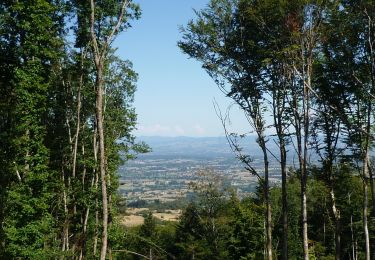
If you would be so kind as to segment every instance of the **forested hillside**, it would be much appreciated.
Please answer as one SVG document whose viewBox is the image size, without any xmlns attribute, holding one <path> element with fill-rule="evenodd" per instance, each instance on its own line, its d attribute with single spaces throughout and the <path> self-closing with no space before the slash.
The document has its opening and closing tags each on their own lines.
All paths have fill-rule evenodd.
<svg viewBox="0 0 375 260">
<path fill-rule="evenodd" d="M 177 222 L 156 220 L 150 211 L 144 215 L 144 224 L 129 228 L 121 221 L 126 213 L 126 199 L 118 191 L 120 166 L 136 156 L 149 150 L 145 143 L 137 143 L 133 134 L 137 117 L 133 104 L 137 78 L 131 62 L 117 56 L 113 43 L 118 35 L 128 30 L 141 13 L 139 5 L 131 0 L 29 0 L 17 1 L 5 0 L 0 3 L 0 259 L 306 259 L 375 259 L 375 204 L 373 148 L 375 143 L 375 2 L 371 0 L 211 0 L 204 10 L 196 10 L 194 19 L 181 28 L 181 39 L 177 44 L 183 53 L 199 62 L 221 91 L 241 109 L 248 124 L 248 131 L 255 137 L 261 159 L 254 160 L 253 147 L 246 147 L 246 134 L 231 131 L 230 114 L 215 103 L 215 111 L 222 124 L 229 147 L 248 174 L 257 177 L 257 190 L 253 195 L 240 199 L 235 189 L 211 170 L 200 171 L 200 179 L 189 186 L 194 195 L 179 206 L 182 212 Z M 277 168 L 280 173 L 281 185 L 271 185 L 272 172 Z M 159 201 L 156 210 L 165 210 Z"/>
<path fill-rule="evenodd" d="M 0 86 L 1 90 L 0 105 L 0 166 L 0 199 L 0 259 L 51 259 L 64 258 L 68 259 L 97 258 L 105 259 L 111 249 L 107 244 L 117 226 L 113 217 L 116 213 L 117 187 L 117 169 L 120 163 L 119 151 L 142 150 L 141 146 L 135 145 L 131 132 L 136 122 L 136 116 L 132 105 L 137 75 L 132 69 L 131 62 L 118 58 L 110 45 L 118 34 L 130 27 L 130 21 L 139 17 L 140 11 L 137 5 L 127 1 L 0 1 Z M 117 142 L 121 137 L 124 142 Z"/>
</svg>

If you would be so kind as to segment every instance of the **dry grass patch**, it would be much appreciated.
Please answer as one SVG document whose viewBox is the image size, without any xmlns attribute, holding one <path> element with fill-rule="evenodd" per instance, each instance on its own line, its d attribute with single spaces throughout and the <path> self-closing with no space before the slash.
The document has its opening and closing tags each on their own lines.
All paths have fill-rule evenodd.
<svg viewBox="0 0 375 260">
<path fill-rule="evenodd" d="M 128 216 L 124 216 L 122 219 L 122 224 L 126 226 L 127 227 L 133 227 L 141 225 L 144 223 L 144 218 L 141 216 L 134 215 L 130 215 Z"/>
<path fill-rule="evenodd" d="M 181 214 L 181 211 L 179 210 L 167 210 L 166 213 L 153 213 L 153 215 L 154 217 L 164 221 L 178 221 Z"/>
</svg>

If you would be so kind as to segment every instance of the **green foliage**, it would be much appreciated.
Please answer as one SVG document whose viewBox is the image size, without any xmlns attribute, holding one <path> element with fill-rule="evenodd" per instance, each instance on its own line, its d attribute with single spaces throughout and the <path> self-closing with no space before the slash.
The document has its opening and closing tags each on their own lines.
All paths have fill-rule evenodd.
<svg viewBox="0 0 375 260">
<path fill-rule="evenodd" d="M 231 259 L 258 259 L 263 257 L 264 239 L 264 222 L 262 215 L 264 210 L 262 206 L 256 205 L 252 199 L 248 198 L 240 202 L 235 198 L 233 198 L 233 215 L 229 224 L 231 228 L 231 234 L 227 242 L 228 246 L 229 255 Z"/>
<path fill-rule="evenodd" d="M 127 231 L 123 249 L 134 252 L 140 253 L 147 256 L 151 250 L 155 259 L 168 259 L 172 256 L 178 259 L 263 259 L 265 241 L 264 228 L 264 205 L 261 197 L 247 197 L 240 200 L 232 193 L 222 196 L 220 185 L 215 187 L 207 183 L 196 190 L 196 199 L 184 208 L 178 223 L 169 223 L 157 224 L 150 213 L 145 216 L 145 224 Z M 308 183 L 308 203 L 310 234 L 310 258 L 315 259 L 334 259 L 334 222 L 330 213 L 329 190 L 325 183 L 318 178 L 320 169 L 313 168 Z M 352 175 L 352 170 L 343 164 L 337 183 L 338 188 L 335 192 L 341 214 L 342 232 L 341 236 L 342 246 L 342 256 L 349 258 L 352 253 L 351 229 L 357 242 L 362 235 L 362 224 L 361 207 L 362 199 L 360 178 Z M 288 259 L 300 259 L 303 255 L 301 234 L 300 182 L 296 173 L 289 175 L 288 184 L 289 247 L 288 254 Z M 281 204 L 281 188 L 276 186 L 271 189 L 271 200 L 274 218 L 273 229 L 273 241 L 276 257 L 281 256 L 281 247 L 277 247 L 282 239 Z M 359 255 L 364 251 L 364 244 L 358 244 Z M 215 214 L 209 214 L 209 208 L 214 209 Z M 127 253 L 127 259 L 134 259 L 131 254 Z M 215 204 L 220 196 L 219 208 Z"/>
<path fill-rule="evenodd" d="M 151 212 L 150 212 L 144 215 L 144 223 L 141 227 L 139 233 L 140 231 L 140 235 L 147 238 L 147 237 L 151 237 L 154 235 L 156 226 L 156 223 Z"/>
<path fill-rule="evenodd" d="M 374 51 L 375 41 L 374 6 L 373 1 L 288 1 L 276 0 L 256 1 L 212 0 L 203 10 L 196 12 L 196 19 L 191 21 L 182 30 L 183 35 L 179 45 L 182 51 L 201 62 L 203 67 L 226 95 L 232 98 L 245 112 L 251 126 L 258 135 L 258 142 L 261 147 L 264 129 L 275 128 L 282 149 L 281 142 L 295 142 L 294 147 L 299 153 L 301 188 L 301 197 L 305 194 L 307 173 L 304 166 L 308 164 L 306 156 L 309 153 L 316 154 L 322 167 L 315 169 L 313 165 L 309 165 L 312 174 L 318 170 L 320 177 L 310 180 L 307 199 L 308 208 L 307 221 L 308 225 L 314 226 L 315 222 L 324 223 L 323 228 L 317 225 L 308 232 L 311 241 L 304 240 L 305 253 L 310 241 L 312 258 L 333 257 L 328 253 L 336 249 L 336 258 L 343 254 L 349 257 L 348 252 L 334 238 L 339 238 L 342 232 L 340 215 L 343 196 L 340 192 L 339 181 L 344 181 L 341 159 L 356 166 L 363 176 L 363 187 L 372 187 L 373 198 L 373 176 L 367 173 L 368 153 L 373 144 L 373 104 L 375 89 Z M 289 217 L 289 235 L 295 238 L 300 236 L 299 226 L 303 224 L 295 221 L 295 214 Z M 301 258 L 297 243 L 292 242 L 289 246 L 290 257 Z M 288 211 L 294 210 L 294 198 L 284 192 L 283 199 L 288 195 Z M 280 220 L 280 209 L 272 202 L 274 217 Z M 363 196 L 362 211 L 367 211 L 367 190 Z M 269 124 L 265 119 L 268 113 L 274 116 L 274 124 Z M 238 158 L 247 165 L 251 161 L 247 155 Z M 274 230 L 276 236 L 280 236 L 282 230 L 280 226 Z M 286 206 L 280 194 L 272 194 Z M 274 240 L 274 246 L 278 247 L 280 240 Z M 281 131 L 276 123 L 282 121 Z M 266 192 L 265 199 L 259 196 L 268 205 Z M 267 151 L 263 162 L 266 164 Z M 284 102 L 282 108 L 278 102 Z M 253 173 L 252 167 L 246 167 Z M 306 228 L 303 236 L 307 237 Z M 302 207 L 307 207 L 304 201 Z M 239 135 L 233 134 L 228 138 Z M 281 224 L 274 221 L 276 226 Z"/>
<path fill-rule="evenodd" d="M 1 194 L 1 207 L 4 212 L 0 214 L 2 223 L 0 257 L 37 259 L 46 258 L 55 252 L 54 231 L 56 227 L 56 220 L 53 215 L 53 205 L 59 191 L 59 180 L 55 171 L 49 169 L 49 150 L 46 146 L 46 129 L 47 101 L 54 75 L 54 67 L 61 53 L 62 40 L 59 34 L 60 26 L 57 6 L 47 1 L 40 0 L 32 3 L 28 1 L 14 2 L 6 1 L 1 4 L 1 15 L 2 26 L 0 38 L 1 55 L 4 59 L 1 64 L 1 80 L 0 84 L 2 93 L 8 93 L 1 98 L 1 113 L 5 123 L 0 130 L 2 137 L 6 138 L 2 152 L 2 161 L 7 161 L 6 167 L 2 169 Z"/>
<path fill-rule="evenodd" d="M 0 6 L 0 85 L 1 93 L 7 93 L 0 96 L 0 133 L 1 139 L 0 160 L 2 164 L 0 186 L 0 258 L 9 259 L 17 258 L 38 259 L 48 259 L 63 255 L 67 257 L 82 254 L 93 258 L 94 241 L 99 239 L 101 228 L 94 214 L 101 207 L 98 189 L 96 149 L 97 144 L 93 141 L 96 137 L 95 96 L 93 77 L 93 64 L 90 58 L 89 47 L 89 40 L 84 32 L 88 31 L 89 6 L 82 2 L 37 0 L 39 1 L 1 1 Z M 122 162 L 118 152 L 122 151 L 126 159 L 130 159 L 138 152 L 148 151 L 143 144 L 136 144 L 131 132 L 136 125 L 136 115 L 132 105 L 137 77 L 129 61 L 123 61 L 116 57 L 108 44 L 106 52 L 110 53 L 110 57 L 106 62 L 105 74 L 106 102 L 105 120 L 108 176 L 110 183 L 109 192 L 112 204 L 116 205 L 118 184 L 117 169 Z M 97 1 L 97 26 L 112 26 L 116 21 L 107 17 L 118 15 L 120 4 L 112 5 L 113 1 Z M 137 5 L 130 3 L 124 15 L 124 20 L 116 34 L 130 27 L 130 20 L 139 17 L 140 11 Z M 66 32 L 74 25 L 76 48 L 70 45 Z M 117 209 L 112 206 L 110 218 L 114 219 L 117 213 Z M 113 229 L 121 230 L 115 223 L 112 229 L 114 238 L 119 235 Z M 69 22 L 66 16 L 75 17 Z M 106 37 L 102 30 L 100 37 Z"/>
</svg>

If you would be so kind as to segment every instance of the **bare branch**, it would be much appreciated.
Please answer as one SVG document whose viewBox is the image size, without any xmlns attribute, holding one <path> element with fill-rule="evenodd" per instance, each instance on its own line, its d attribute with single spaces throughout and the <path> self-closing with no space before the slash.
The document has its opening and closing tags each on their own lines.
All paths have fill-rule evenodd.
<svg viewBox="0 0 375 260">
<path fill-rule="evenodd" d="M 226 113 L 224 117 L 215 99 L 214 103 L 214 107 L 216 114 L 220 120 L 222 124 L 225 134 L 225 136 L 229 145 L 231 149 L 235 154 L 238 159 L 243 163 L 245 164 L 245 169 L 258 178 L 258 180 L 262 183 L 263 179 L 258 172 L 251 164 L 251 160 L 250 156 L 242 154 L 242 149 L 237 142 L 236 137 L 235 137 L 230 133 L 229 132 L 227 128 L 227 123 L 229 119 L 229 113 L 230 107 L 228 108 Z"/>
<path fill-rule="evenodd" d="M 90 0 L 91 11 L 90 20 L 90 31 L 91 39 L 94 51 L 94 55 L 95 65 L 98 67 L 101 61 L 100 55 L 100 51 L 98 45 L 97 38 L 94 27 L 95 21 L 95 5 L 94 0 Z"/>
<path fill-rule="evenodd" d="M 123 20 L 123 18 L 125 14 L 126 9 L 129 5 L 131 3 L 127 0 L 123 0 L 122 4 L 121 5 L 121 9 L 117 18 L 117 22 L 115 26 L 113 28 L 105 43 L 103 47 L 102 54 L 102 59 L 105 54 L 109 45 L 110 45 L 112 41 L 114 36 L 119 30 Z"/>
</svg>

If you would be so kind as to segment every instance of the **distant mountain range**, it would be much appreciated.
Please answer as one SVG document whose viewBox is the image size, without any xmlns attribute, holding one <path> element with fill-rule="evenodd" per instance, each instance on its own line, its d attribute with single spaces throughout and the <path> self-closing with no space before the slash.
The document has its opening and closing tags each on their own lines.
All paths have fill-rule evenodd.
<svg viewBox="0 0 375 260">
<path fill-rule="evenodd" d="M 176 137 L 148 136 L 137 137 L 138 141 L 142 141 L 149 145 L 152 150 L 150 153 L 139 155 L 140 160 L 143 158 L 148 159 L 157 158 L 170 159 L 174 158 L 179 159 L 185 159 L 189 158 L 198 159 L 211 159 L 223 157 L 230 159 L 235 158 L 235 154 L 231 149 L 225 136 L 213 137 L 188 137 L 184 136 Z M 256 141 L 256 136 L 247 136 L 240 139 L 241 146 L 243 149 L 243 154 L 249 155 L 255 159 L 262 159 L 263 155 Z M 268 149 L 277 157 L 279 154 L 279 149 L 276 143 L 271 138 L 267 144 Z M 288 152 L 288 159 L 289 163 L 297 162 L 296 154 L 293 147 L 291 145 L 287 148 Z M 319 160 L 316 154 L 312 153 L 309 160 L 317 162 Z M 269 157 L 270 161 L 274 161 L 275 159 L 269 152 Z"/>
<path fill-rule="evenodd" d="M 183 136 L 179 137 L 171 137 L 149 136 L 142 136 L 137 139 L 146 143 L 152 148 L 152 152 L 141 156 L 144 157 L 172 156 L 181 157 L 202 157 L 206 158 L 229 157 L 235 156 L 229 145 L 225 136 L 217 137 L 187 137 Z M 260 156 L 261 152 L 256 142 L 256 136 L 249 136 L 241 139 L 241 144 L 244 150 L 247 153 L 255 157 Z M 277 149 L 276 145 L 272 144 L 270 149 Z"/>
</svg>

